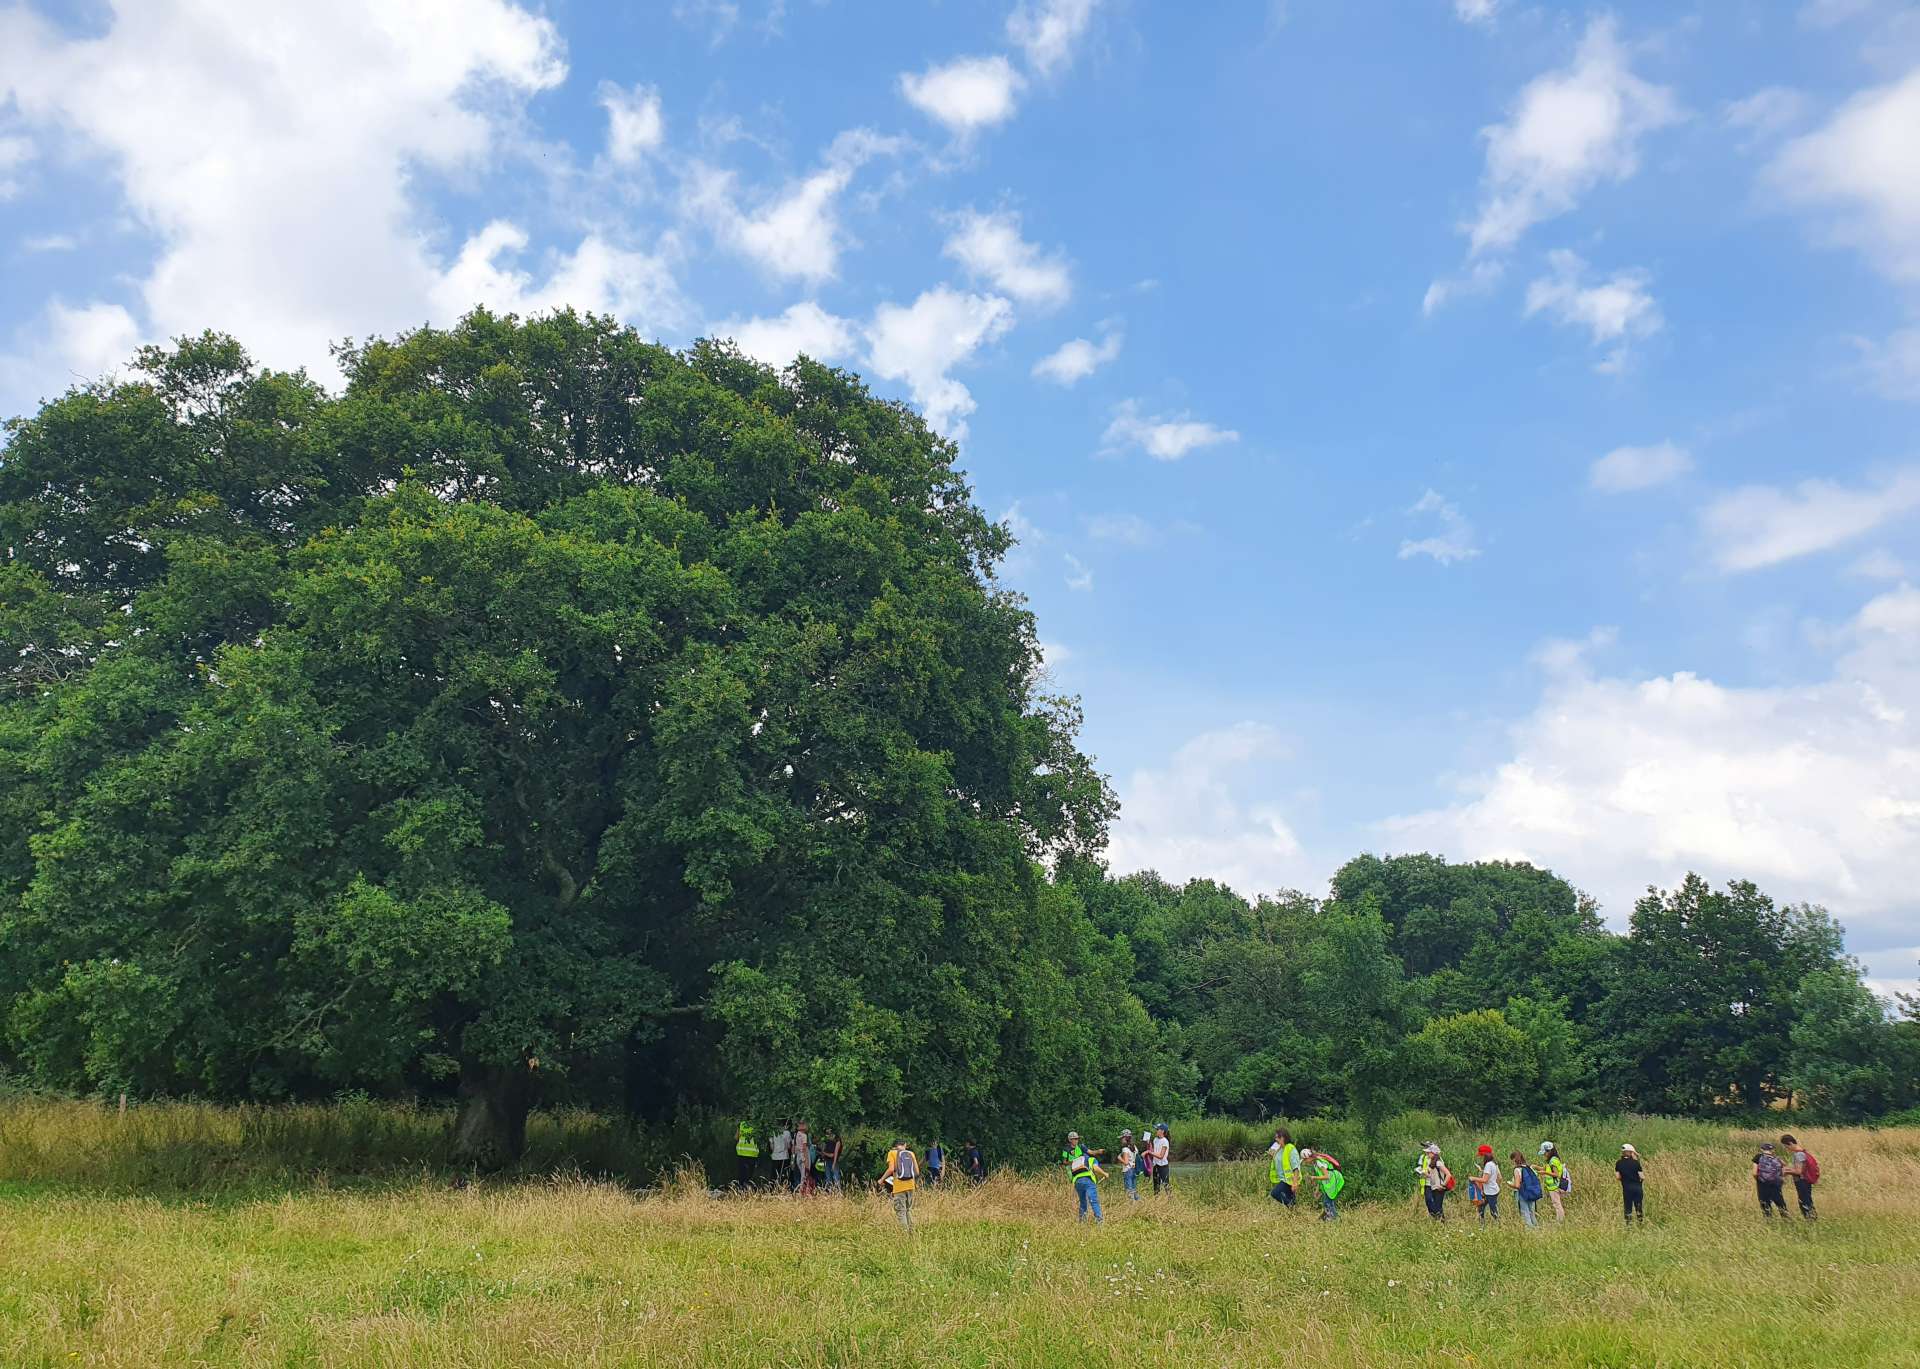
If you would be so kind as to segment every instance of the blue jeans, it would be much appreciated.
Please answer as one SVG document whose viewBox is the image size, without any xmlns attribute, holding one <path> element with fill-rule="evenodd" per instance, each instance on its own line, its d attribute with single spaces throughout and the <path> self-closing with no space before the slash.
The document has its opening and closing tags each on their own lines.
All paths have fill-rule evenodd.
<svg viewBox="0 0 1920 1369">
<path fill-rule="evenodd" d="M 1528 1199 L 1524 1197 L 1515 1197 L 1524 1223 L 1528 1226 L 1534 1226 L 1538 1225 L 1535 1209 L 1537 1199 Z"/>
<path fill-rule="evenodd" d="M 1336 1220 L 1338 1215 L 1335 1199 L 1326 1194 L 1323 1189 L 1322 1196 L 1323 1211 L 1321 1220 Z"/>
<path fill-rule="evenodd" d="M 1130 1199 L 1136 1202 L 1140 1200 L 1138 1192 L 1138 1178 L 1134 1169 L 1130 1167 L 1123 1171 L 1123 1184 Z"/>
<path fill-rule="evenodd" d="M 1481 1220 L 1491 1219 L 1497 1221 L 1500 1194 L 1496 1193 L 1485 1194 L 1483 1206 L 1479 1209 L 1479 1216 Z"/>
<path fill-rule="evenodd" d="M 829 1159 L 826 1164 L 822 1181 L 827 1187 L 837 1189 L 840 1185 L 841 1179 L 837 1163 Z"/>
<path fill-rule="evenodd" d="M 1083 1221 L 1090 1209 L 1095 1223 L 1102 1222 L 1103 1216 L 1095 1182 L 1090 1176 L 1081 1175 L 1075 1179 L 1075 1184 L 1079 1205 L 1076 1221 Z"/>
</svg>

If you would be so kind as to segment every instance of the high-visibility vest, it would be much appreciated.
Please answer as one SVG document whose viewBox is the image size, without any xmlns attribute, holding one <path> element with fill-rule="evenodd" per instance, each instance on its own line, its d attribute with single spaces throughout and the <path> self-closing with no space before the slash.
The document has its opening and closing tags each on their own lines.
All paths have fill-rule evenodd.
<svg viewBox="0 0 1920 1369">
<path fill-rule="evenodd" d="M 748 1123 L 742 1123 L 737 1127 L 736 1142 L 736 1155 L 745 1158 L 758 1158 L 760 1150 L 756 1140 L 753 1126 Z"/>
<path fill-rule="evenodd" d="M 1298 1149 L 1290 1141 L 1277 1153 L 1269 1151 L 1269 1185 L 1278 1184 L 1284 1179 L 1289 1185 L 1296 1183 L 1299 1177 Z"/>
<path fill-rule="evenodd" d="M 1076 1180 L 1080 1177 L 1090 1177 L 1092 1160 L 1083 1146 L 1076 1146 L 1062 1152 L 1062 1159 L 1069 1169 L 1070 1178 Z"/>
<path fill-rule="evenodd" d="M 1567 1167 L 1557 1152 L 1549 1159 L 1545 1167 L 1547 1179 L 1543 1186 L 1548 1192 L 1561 1190 Z"/>
</svg>

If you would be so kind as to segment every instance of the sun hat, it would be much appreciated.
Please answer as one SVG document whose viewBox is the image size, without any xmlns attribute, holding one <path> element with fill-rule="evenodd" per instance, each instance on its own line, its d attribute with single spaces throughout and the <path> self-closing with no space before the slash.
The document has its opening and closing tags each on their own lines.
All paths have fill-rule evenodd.
<svg viewBox="0 0 1920 1369">
<path fill-rule="evenodd" d="M 1489 1156 L 1493 1154 L 1493 1150 L 1491 1146 L 1483 1143 L 1478 1148 L 1478 1154 L 1484 1156 Z"/>
<path fill-rule="evenodd" d="M 1068 1131 L 1066 1139 L 1069 1140 L 1076 1140 L 1080 1139 L 1080 1134 L 1076 1131 Z"/>
<path fill-rule="evenodd" d="M 1424 1144 L 1423 1148 L 1427 1154 L 1439 1155 L 1441 1151 L 1440 1147 L 1435 1142 L 1429 1141 Z"/>
<path fill-rule="evenodd" d="M 1543 1154 L 1555 1149 L 1553 1141 L 1542 1141 L 1539 1146 L 1539 1153 Z"/>
<path fill-rule="evenodd" d="M 1621 1148 L 1623 1152 L 1637 1153 L 1635 1146 L 1631 1143 L 1623 1143 Z"/>
</svg>

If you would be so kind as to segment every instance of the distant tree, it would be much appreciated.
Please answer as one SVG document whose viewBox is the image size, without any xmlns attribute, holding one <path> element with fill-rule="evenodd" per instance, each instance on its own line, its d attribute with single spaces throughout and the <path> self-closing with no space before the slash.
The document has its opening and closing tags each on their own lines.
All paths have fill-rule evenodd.
<svg viewBox="0 0 1920 1369">
<path fill-rule="evenodd" d="M 1799 1102 L 1818 1115 L 1841 1121 L 1860 1122 L 1890 1111 L 1913 1099 L 1914 1082 L 1886 1006 L 1860 979 L 1854 966 L 1838 965 L 1811 972 L 1803 979 L 1793 999 L 1794 1016 L 1784 1082 Z"/>
<path fill-rule="evenodd" d="M 1408 1040 L 1408 1060 L 1415 1099 L 1425 1106 L 1478 1122 L 1524 1109 L 1536 1096 L 1540 1072 L 1537 1051 L 1526 1034 L 1512 1026 L 1499 1010 L 1484 1009 L 1430 1021 Z"/>
</svg>

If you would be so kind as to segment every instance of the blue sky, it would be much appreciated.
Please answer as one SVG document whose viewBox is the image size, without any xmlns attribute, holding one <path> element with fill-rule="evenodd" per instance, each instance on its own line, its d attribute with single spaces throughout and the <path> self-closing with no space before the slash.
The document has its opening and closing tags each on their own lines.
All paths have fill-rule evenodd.
<svg viewBox="0 0 1920 1369">
<path fill-rule="evenodd" d="M 264 361 L 330 376 L 328 340 L 450 320 L 475 302 L 524 312 L 566 303 L 613 312 L 671 344 L 721 332 L 778 364 L 803 347 L 918 405 L 960 445 L 981 502 L 1022 536 L 1005 578 L 1032 598 L 1058 687 L 1085 700 L 1088 744 L 1123 796 L 1114 864 L 1313 891 L 1359 850 L 1535 858 L 1594 893 L 1620 924 L 1637 889 L 1693 869 L 1829 905 L 1880 983 L 1912 982 L 1920 946 L 1911 873 L 1920 859 L 1920 106 L 1920 6 L 1888 0 L 1711 0 L 1593 6 L 1500 0 L 1034 0 L 354 3 L 277 8 L 214 0 L 0 7 L 0 411 L 117 367 L 137 343 L 210 326 L 234 331 Z"/>
</svg>

